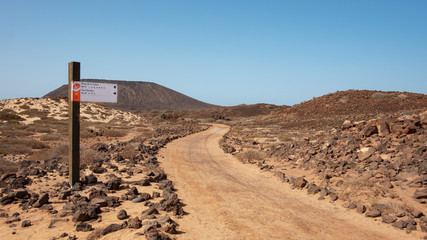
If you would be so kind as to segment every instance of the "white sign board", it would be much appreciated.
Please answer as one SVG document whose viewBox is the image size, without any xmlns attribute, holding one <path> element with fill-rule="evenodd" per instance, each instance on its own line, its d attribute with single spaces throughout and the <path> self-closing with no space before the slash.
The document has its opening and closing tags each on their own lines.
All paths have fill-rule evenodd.
<svg viewBox="0 0 427 240">
<path fill-rule="evenodd" d="M 72 82 L 73 86 L 72 87 L 72 101 L 93 102 L 102 102 L 117 103 L 117 99 L 118 91 L 117 84 L 98 83 L 92 82 L 87 82 L 75 81 L 77 82 Z"/>
</svg>

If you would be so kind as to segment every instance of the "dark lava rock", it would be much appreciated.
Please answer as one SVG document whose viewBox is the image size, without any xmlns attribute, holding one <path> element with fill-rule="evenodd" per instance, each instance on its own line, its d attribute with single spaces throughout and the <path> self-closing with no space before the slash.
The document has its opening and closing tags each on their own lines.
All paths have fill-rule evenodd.
<svg viewBox="0 0 427 240">
<path fill-rule="evenodd" d="M 97 198 L 93 198 L 90 202 L 90 204 L 96 204 L 100 206 L 101 207 L 107 207 L 108 205 L 108 203 L 106 199 L 105 198 L 101 198 L 95 197 Z"/>
<path fill-rule="evenodd" d="M 150 194 L 148 193 L 143 193 L 141 194 L 140 195 L 140 196 L 143 200 L 144 201 L 150 200 L 151 198 Z"/>
<path fill-rule="evenodd" d="M 103 229 L 101 231 L 101 235 L 106 235 L 113 232 L 123 229 L 125 227 L 121 224 L 111 224 L 109 225 Z"/>
<path fill-rule="evenodd" d="M 89 168 L 92 172 L 97 173 L 99 174 L 104 173 L 108 171 L 107 169 L 103 167 L 98 165 L 99 164 L 94 164 L 89 167 Z"/>
<path fill-rule="evenodd" d="M 14 199 L 15 199 L 13 195 L 14 194 L 10 194 L 1 198 L 0 199 L 0 204 L 3 205 L 7 205 L 11 203 L 13 203 Z"/>
<path fill-rule="evenodd" d="M 422 189 L 424 190 L 416 190 L 416 192 L 414 194 L 414 198 L 417 199 L 427 199 L 427 189 Z"/>
<path fill-rule="evenodd" d="M 27 185 L 31 184 L 32 182 L 33 181 L 29 178 L 21 176 L 19 176 L 11 181 L 8 185 L 11 189 L 18 189 L 23 188 Z"/>
<path fill-rule="evenodd" d="M 21 227 L 26 228 L 24 227 L 28 227 L 32 225 L 30 220 L 25 220 L 21 223 Z"/>
<path fill-rule="evenodd" d="M 126 211 L 124 210 L 120 210 L 117 215 L 117 217 L 119 220 L 123 220 L 129 217 Z"/>
<path fill-rule="evenodd" d="M 372 210 L 368 211 L 367 211 L 365 215 L 366 217 L 375 218 L 381 216 L 381 212 L 379 210 L 375 209 Z"/>
<path fill-rule="evenodd" d="M 307 180 L 306 180 L 302 177 L 298 177 L 296 178 L 295 178 L 293 183 L 293 187 L 300 189 L 302 189 L 306 186 L 307 182 Z"/>
<path fill-rule="evenodd" d="M 157 192 L 153 191 L 152 196 L 153 200 L 155 198 L 157 198 L 161 196 L 159 192 Z"/>
<path fill-rule="evenodd" d="M 4 222 L 7 224 L 11 224 L 10 223 L 22 221 L 21 220 L 20 218 L 16 216 L 17 217 L 12 217 Z"/>
<path fill-rule="evenodd" d="M 66 200 L 70 195 L 71 197 L 72 192 L 69 190 L 65 191 L 61 191 L 58 196 L 58 199 L 62 200 Z"/>
<path fill-rule="evenodd" d="M 394 222 L 392 226 L 397 228 L 402 229 L 407 228 L 405 227 L 409 224 L 407 222 L 403 220 L 399 220 L 399 221 Z"/>
<path fill-rule="evenodd" d="M 18 189 L 17 191 L 12 194 L 16 197 L 14 198 L 23 199 L 29 199 L 31 196 L 31 194 L 27 191 L 24 189 Z"/>
<path fill-rule="evenodd" d="M 157 229 L 153 228 L 149 228 L 145 233 L 146 239 L 149 240 L 171 240 L 171 238 L 165 234 L 160 232 Z"/>
<path fill-rule="evenodd" d="M 117 178 L 110 180 L 105 183 L 106 188 L 109 190 L 120 190 L 121 180 L 120 178 Z"/>
<path fill-rule="evenodd" d="M 38 208 L 49 202 L 49 197 L 48 193 L 42 193 L 39 198 L 33 205 L 33 207 Z"/>
<path fill-rule="evenodd" d="M 390 224 L 391 223 L 393 223 L 398 219 L 394 216 L 386 215 L 382 215 L 382 222 Z"/>
<path fill-rule="evenodd" d="M 156 214 L 160 214 L 159 213 L 157 209 L 155 206 L 151 206 L 150 208 L 142 212 L 142 215 L 145 216 Z"/>
<path fill-rule="evenodd" d="M 128 228 L 133 228 L 138 229 L 142 227 L 142 221 L 137 217 L 133 218 L 130 218 L 128 221 Z"/>
<path fill-rule="evenodd" d="M 316 185 L 317 184 L 311 183 L 308 185 L 307 192 L 308 194 L 312 194 L 314 195 L 320 192 L 321 190 L 321 188 Z"/>
<path fill-rule="evenodd" d="M 96 184 L 98 181 L 97 177 L 93 174 L 88 174 L 90 175 L 86 175 L 84 178 L 84 183 L 87 184 Z"/>
<path fill-rule="evenodd" d="M 82 223 L 77 224 L 76 229 L 76 231 L 80 231 L 85 232 L 92 231 L 93 229 L 91 225 L 85 222 L 80 222 Z"/>
<path fill-rule="evenodd" d="M 364 205 L 365 204 L 359 203 L 357 205 L 356 211 L 361 214 L 365 213 L 366 211 L 366 206 Z"/>
<path fill-rule="evenodd" d="M 159 219 L 158 218 L 158 222 L 161 226 L 164 231 L 168 233 L 175 234 L 177 233 L 176 228 L 179 225 L 169 217 L 169 215 L 165 214 L 167 215 L 165 215 Z"/>
<path fill-rule="evenodd" d="M 87 221 L 92 219 L 96 219 L 98 216 L 96 208 L 84 208 L 86 209 L 81 209 L 75 212 L 73 216 L 72 221 L 75 222 Z"/>
<path fill-rule="evenodd" d="M 134 196 L 138 195 L 139 193 L 136 187 L 132 187 L 132 189 L 131 187 L 125 195 L 129 195 Z"/>
<path fill-rule="evenodd" d="M 89 199 L 91 200 L 95 198 L 103 198 L 107 197 L 107 195 L 104 191 L 96 189 L 92 189 L 90 193 L 89 194 Z"/>
<path fill-rule="evenodd" d="M 425 215 L 420 211 L 417 210 L 411 213 L 411 215 L 415 218 L 420 218 Z"/>
</svg>

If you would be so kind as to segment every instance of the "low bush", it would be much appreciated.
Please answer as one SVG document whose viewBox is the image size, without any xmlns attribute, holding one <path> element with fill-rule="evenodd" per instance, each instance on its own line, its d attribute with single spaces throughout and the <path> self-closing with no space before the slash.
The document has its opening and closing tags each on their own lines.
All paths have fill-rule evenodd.
<svg viewBox="0 0 427 240">
<path fill-rule="evenodd" d="M 238 153 L 235 155 L 237 159 L 244 163 L 256 163 L 259 161 L 263 160 L 265 157 L 265 153 L 251 150 L 243 152 L 239 153 Z"/>
<path fill-rule="evenodd" d="M 24 139 L 12 138 L 8 138 L 6 139 L 2 139 L 0 142 L 0 154 L 27 154 L 32 153 L 32 149 L 41 149 L 48 148 L 48 146 L 41 142 L 35 139 Z"/>
<path fill-rule="evenodd" d="M 103 136 L 110 137 L 123 137 L 127 135 L 127 133 L 126 132 L 114 129 L 105 129 L 103 135 Z"/>
<path fill-rule="evenodd" d="M 1 175 L 5 173 L 16 173 L 19 169 L 17 164 L 0 157 L 0 175 Z"/>
</svg>

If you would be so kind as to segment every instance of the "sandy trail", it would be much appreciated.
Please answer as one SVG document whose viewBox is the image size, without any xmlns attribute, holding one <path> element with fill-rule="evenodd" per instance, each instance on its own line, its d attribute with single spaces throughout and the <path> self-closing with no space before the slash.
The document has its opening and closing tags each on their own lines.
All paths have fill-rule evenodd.
<svg viewBox="0 0 427 240">
<path fill-rule="evenodd" d="M 184 209 L 190 214 L 177 221 L 183 234 L 177 235 L 177 239 L 350 239 L 419 239 L 421 235 L 417 232 L 410 234 L 343 208 L 324 201 L 318 201 L 316 197 L 307 195 L 305 191 L 292 190 L 287 184 L 282 183 L 269 173 L 262 172 L 254 166 L 242 164 L 231 155 L 224 154 L 218 145 L 218 141 L 230 129 L 225 125 L 214 125 L 209 130 L 185 137 L 171 143 L 160 152 L 161 165 L 174 183 L 180 197 L 186 205 Z"/>
</svg>

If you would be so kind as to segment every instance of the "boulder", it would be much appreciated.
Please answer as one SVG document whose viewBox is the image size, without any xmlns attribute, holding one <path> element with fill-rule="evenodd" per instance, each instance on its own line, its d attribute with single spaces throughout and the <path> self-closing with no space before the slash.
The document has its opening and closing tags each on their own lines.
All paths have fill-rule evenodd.
<svg viewBox="0 0 427 240">
<path fill-rule="evenodd" d="M 101 235 L 106 235 L 110 233 L 118 231 L 124 228 L 125 227 L 121 224 L 111 224 L 101 230 Z"/>
<path fill-rule="evenodd" d="M 82 223 L 78 223 L 76 226 L 76 231 L 80 231 L 85 232 L 92 231 L 93 229 L 91 225 L 85 222 L 80 222 Z"/>
<path fill-rule="evenodd" d="M 398 219 L 394 216 L 392 216 L 384 214 L 383 216 L 382 214 L 382 222 L 390 224 L 391 223 L 393 223 Z"/>
<path fill-rule="evenodd" d="M 377 129 L 378 133 L 378 135 L 384 137 L 389 135 L 390 133 L 390 127 L 388 123 L 383 119 L 377 119 L 376 124 Z"/>
<path fill-rule="evenodd" d="M 378 132 L 377 125 L 375 120 L 369 120 L 366 125 L 361 132 L 360 132 L 363 137 L 368 137 L 374 134 L 377 134 Z"/>
<path fill-rule="evenodd" d="M 23 222 L 22 220 L 21 226 L 22 228 L 29 227 L 32 225 L 31 221 L 29 220 L 24 220 Z"/>
<path fill-rule="evenodd" d="M 123 220 L 129 217 L 126 211 L 122 209 L 123 210 L 121 210 L 118 212 L 117 217 L 119 220 Z"/>
<path fill-rule="evenodd" d="M 39 208 L 45 204 L 47 204 L 49 201 L 49 197 L 48 193 L 45 193 L 41 194 L 39 198 L 33 205 L 33 207 L 38 208 Z"/>
<path fill-rule="evenodd" d="M 128 221 L 128 228 L 133 228 L 138 229 L 142 227 L 142 221 L 137 217 L 133 218 L 130 218 Z"/>
<path fill-rule="evenodd" d="M 302 177 L 298 177 L 296 178 L 295 178 L 293 183 L 293 187 L 300 189 L 302 189 L 306 186 L 307 182 L 307 180 L 306 180 Z"/>
</svg>

